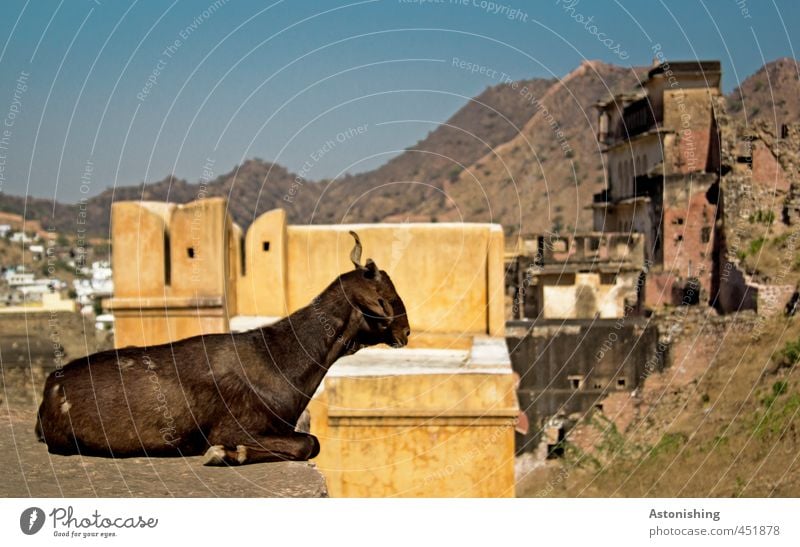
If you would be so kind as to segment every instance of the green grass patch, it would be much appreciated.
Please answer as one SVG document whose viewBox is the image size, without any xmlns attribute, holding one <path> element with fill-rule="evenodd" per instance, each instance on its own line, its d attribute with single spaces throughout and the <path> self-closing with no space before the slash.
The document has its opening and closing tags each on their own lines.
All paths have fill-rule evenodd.
<svg viewBox="0 0 800 547">
<path fill-rule="evenodd" d="M 748 253 L 750 256 L 754 256 L 758 254 L 761 250 L 765 242 L 765 237 L 760 237 L 751 241 L 748 247 Z"/>
<path fill-rule="evenodd" d="M 789 341 L 777 352 L 773 355 L 773 360 L 777 363 L 784 366 L 792 366 L 800 360 L 800 338 Z"/>
<path fill-rule="evenodd" d="M 775 222 L 775 213 L 770 210 L 757 210 L 756 212 L 750 215 L 748 219 L 750 223 L 758 223 L 770 225 Z"/>
<path fill-rule="evenodd" d="M 650 452 L 650 457 L 656 457 L 662 454 L 667 454 L 676 452 L 688 441 L 688 436 L 683 433 L 665 433 L 659 440 Z"/>
<path fill-rule="evenodd" d="M 762 409 L 756 411 L 753 432 L 756 436 L 762 439 L 768 438 L 782 433 L 791 421 L 797 418 L 797 414 L 800 413 L 800 393 L 789 393 L 789 383 L 783 379 L 774 383 L 769 393 L 761 399 Z"/>
</svg>

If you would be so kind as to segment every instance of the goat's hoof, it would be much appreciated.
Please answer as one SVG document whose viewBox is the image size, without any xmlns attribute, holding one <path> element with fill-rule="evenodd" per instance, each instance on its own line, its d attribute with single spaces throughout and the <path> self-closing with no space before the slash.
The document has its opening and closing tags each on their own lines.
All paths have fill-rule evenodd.
<svg viewBox="0 0 800 547">
<path fill-rule="evenodd" d="M 241 465 L 247 462 L 247 447 L 243 445 L 237 445 L 236 456 L 236 462 Z"/>
<path fill-rule="evenodd" d="M 215 445 L 208 448 L 204 455 L 203 465 L 210 466 L 220 466 L 226 464 L 226 452 L 223 445 Z"/>
</svg>

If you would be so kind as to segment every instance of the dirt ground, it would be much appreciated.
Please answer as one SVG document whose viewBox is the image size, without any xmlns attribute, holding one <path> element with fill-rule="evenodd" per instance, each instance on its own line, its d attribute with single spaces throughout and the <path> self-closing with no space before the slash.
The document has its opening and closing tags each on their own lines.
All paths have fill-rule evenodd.
<svg viewBox="0 0 800 547">
<path fill-rule="evenodd" d="M 297 462 L 274 463 L 222 468 L 202 466 L 201 457 L 183 458 L 142 458 L 116 459 L 50 455 L 45 445 L 37 441 L 33 432 L 36 408 L 37 386 L 43 386 L 44 373 L 15 368 L 3 372 L 0 390 L 0 466 L 4 473 L 0 481 L 0 496 L 5 497 L 281 497 L 320 497 L 328 495 L 324 480 L 312 464 Z"/>
</svg>

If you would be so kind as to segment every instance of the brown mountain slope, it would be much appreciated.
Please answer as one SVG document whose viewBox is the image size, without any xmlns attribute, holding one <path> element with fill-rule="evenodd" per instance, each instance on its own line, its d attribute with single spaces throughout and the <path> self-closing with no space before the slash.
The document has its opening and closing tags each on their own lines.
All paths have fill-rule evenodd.
<svg viewBox="0 0 800 547">
<path fill-rule="evenodd" d="M 348 211 L 356 196 L 387 182 L 415 180 L 441 186 L 446 179 L 458 174 L 452 170 L 455 164 L 469 165 L 491 148 L 512 138 L 533 114 L 534 108 L 509 85 L 499 85 L 489 88 L 458 111 L 446 122 L 409 150 L 374 171 L 344 178 L 334 184 L 320 197 L 327 183 L 308 181 L 297 184 L 294 175 L 281 166 L 256 159 L 248 161 L 232 171 L 206 182 L 204 196 L 228 196 L 232 217 L 243 226 L 248 226 L 256 216 L 269 209 L 280 207 L 287 209 L 290 223 L 341 222 L 347 212 L 347 221 L 377 221 L 391 219 L 392 215 L 402 216 L 429 198 L 430 189 L 410 194 L 406 185 L 386 186 Z M 84 205 L 92 235 L 108 235 L 110 206 L 112 201 L 141 199 L 150 200 L 168 200 L 180 203 L 190 201 L 203 194 L 200 184 L 193 184 L 170 176 L 159 182 L 109 189 L 90 199 Z M 27 202 L 27 217 L 42 220 L 44 226 L 54 226 L 60 232 L 75 232 L 79 206 L 56 203 L 44 199 L 30 198 Z M 22 213 L 26 205 L 24 198 L 0 195 L 0 211 Z M 544 90 L 552 84 L 551 80 L 540 79 L 522 82 L 534 91 Z"/>
<path fill-rule="evenodd" d="M 457 178 L 462 169 L 477 160 L 496 146 L 513 138 L 524 125 L 535 113 L 535 107 L 510 84 L 501 84 L 487 89 L 469 102 L 424 139 L 376 170 L 335 181 L 325 192 L 318 215 L 312 220 L 316 223 L 328 223 L 360 221 L 428 220 L 437 214 L 409 215 L 426 203 L 435 210 L 445 207 L 446 198 L 442 190 L 450 180 Z M 524 86 L 536 93 L 543 93 L 555 80 L 535 79 L 517 82 L 517 86 Z"/>
<path fill-rule="evenodd" d="M 79 205 L 55 203 L 49 200 L 33 198 L 26 199 L 14 196 L 0 195 L 0 210 L 21 214 L 27 205 L 26 219 L 41 220 L 44 228 L 54 227 L 56 231 L 69 235 L 77 235 L 79 227 L 88 229 L 91 236 L 108 236 L 112 201 L 139 200 L 169 201 L 183 203 L 203 197 L 223 196 L 229 198 L 229 209 L 234 220 L 244 226 L 248 226 L 257 215 L 277 207 L 284 207 L 292 221 L 301 222 L 316 201 L 319 191 L 315 183 L 302 184 L 302 191 L 296 191 L 290 202 L 284 199 L 293 188 L 301 188 L 295 182 L 295 175 L 281 166 L 254 159 L 212 180 L 193 184 L 174 177 L 168 177 L 158 182 L 108 189 Z M 86 221 L 79 225 L 78 220 L 83 213 Z"/>
<path fill-rule="evenodd" d="M 592 195 L 604 187 L 600 147 L 596 140 L 594 103 L 617 92 L 629 89 L 637 83 L 636 69 L 623 68 L 594 61 L 584 63 L 540 95 L 518 89 L 538 111 L 518 135 L 484 156 L 447 187 L 451 202 L 446 212 L 437 212 L 431 204 L 423 204 L 418 213 L 437 214 L 440 219 L 449 220 L 493 221 L 502 223 L 507 233 L 543 231 L 561 227 L 587 229 L 591 228 L 591 213 L 584 208 L 591 203 Z"/>
<path fill-rule="evenodd" d="M 742 121 L 746 121 L 751 124 L 755 121 L 763 121 L 779 126 L 784 123 L 794 123 L 800 121 L 800 80 L 798 76 L 800 67 L 795 59 L 787 58 L 780 58 L 765 65 L 754 74 L 745 79 L 740 86 L 727 96 L 728 110 Z"/>
</svg>

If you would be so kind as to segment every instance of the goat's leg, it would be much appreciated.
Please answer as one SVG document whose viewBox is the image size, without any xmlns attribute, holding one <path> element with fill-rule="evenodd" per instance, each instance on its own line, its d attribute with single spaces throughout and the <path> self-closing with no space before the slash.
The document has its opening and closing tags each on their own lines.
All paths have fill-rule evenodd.
<svg viewBox="0 0 800 547">
<path fill-rule="evenodd" d="M 319 452 L 320 444 L 315 436 L 298 432 L 290 435 L 249 437 L 243 444 L 236 444 L 236 449 L 232 450 L 226 446 L 220 445 L 215 445 L 209 448 L 205 455 L 204 465 L 242 465 L 254 463 L 284 461 L 303 461 L 315 457 Z"/>
</svg>

